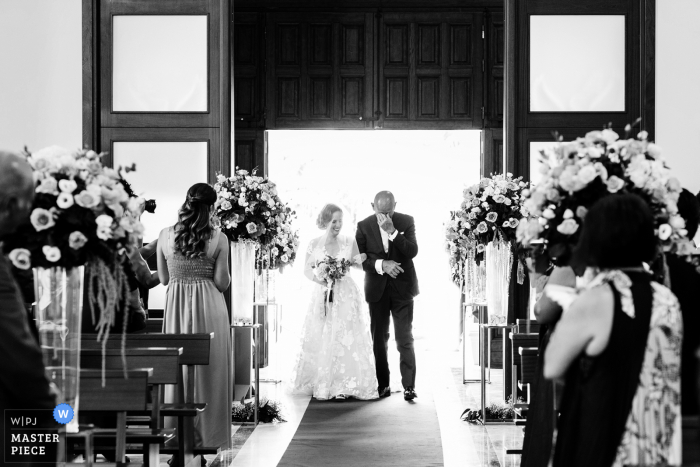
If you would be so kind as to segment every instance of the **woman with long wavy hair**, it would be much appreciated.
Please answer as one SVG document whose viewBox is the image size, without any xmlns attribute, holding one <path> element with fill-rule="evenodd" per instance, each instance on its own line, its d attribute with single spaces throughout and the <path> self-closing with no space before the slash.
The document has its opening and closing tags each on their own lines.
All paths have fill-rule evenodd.
<svg viewBox="0 0 700 467">
<path fill-rule="evenodd" d="M 206 410 L 198 414 L 195 420 L 195 442 L 197 446 L 229 448 L 231 435 L 232 369 L 229 327 L 230 323 L 223 293 L 228 288 L 230 281 L 228 265 L 228 241 L 212 224 L 212 216 L 217 196 L 213 188 L 206 183 L 197 183 L 188 190 L 185 202 L 180 209 L 178 222 L 173 226 L 163 229 L 160 233 L 157 249 L 158 274 L 162 284 L 167 286 L 163 328 L 163 333 L 215 333 L 211 346 L 210 364 L 195 367 L 194 399 L 197 403 L 207 403 Z M 175 386 L 166 386 L 165 402 L 184 402 L 183 384 Z M 182 375 L 185 382 L 188 375 Z"/>
</svg>

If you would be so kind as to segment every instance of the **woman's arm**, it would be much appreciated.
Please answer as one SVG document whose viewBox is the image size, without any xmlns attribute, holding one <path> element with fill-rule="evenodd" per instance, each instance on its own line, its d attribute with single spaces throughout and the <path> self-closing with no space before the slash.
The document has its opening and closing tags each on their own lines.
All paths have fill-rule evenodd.
<svg viewBox="0 0 700 467">
<path fill-rule="evenodd" d="M 161 230 L 159 236 L 159 240 L 157 246 L 157 262 L 158 276 L 161 284 L 167 286 L 169 282 L 169 274 L 167 266 L 167 262 L 164 254 L 162 249 L 162 245 L 167 244 L 167 240 L 168 228 Z"/>
<path fill-rule="evenodd" d="M 543 324 L 547 324 L 556 323 L 559 319 L 563 310 L 560 305 L 547 296 L 545 285 L 545 291 L 535 305 L 534 312 L 538 323 Z M 547 284 L 565 286 L 573 288 L 576 286 L 576 277 L 572 268 L 568 267 L 556 267 L 551 274 Z"/>
<path fill-rule="evenodd" d="M 217 252 L 214 275 L 214 282 L 218 290 L 223 293 L 229 286 L 230 282 L 230 277 L 228 265 L 228 246 L 229 248 L 228 238 L 224 235 L 219 235 L 218 241 Z"/>
<path fill-rule="evenodd" d="M 612 321 L 614 309 L 614 298 L 609 285 L 605 285 L 587 291 L 574 301 L 558 322 L 546 348 L 544 366 L 544 376 L 549 379 L 562 379 L 572 362 L 584 351 L 589 355 L 594 356 L 599 354 L 606 348 L 612 326 Z"/>
<path fill-rule="evenodd" d="M 143 258 L 147 259 L 155 253 L 157 248 L 158 243 L 158 239 L 155 239 L 157 240 L 151 242 L 146 245 L 142 246 L 139 251 Z"/>
</svg>

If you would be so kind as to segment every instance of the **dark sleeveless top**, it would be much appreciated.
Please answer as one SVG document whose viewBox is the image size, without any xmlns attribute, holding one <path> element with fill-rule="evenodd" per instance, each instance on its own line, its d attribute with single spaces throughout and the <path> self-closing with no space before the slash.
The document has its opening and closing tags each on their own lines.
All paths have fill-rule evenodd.
<svg viewBox="0 0 700 467">
<path fill-rule="evenodd" d="M 555 400 L 554 382 L 547 380 L 544 376 L 544 356 L 554 325 L 540 324 L 539 343 L 536 379 L 530 387 L 531 392 L 526 421 L 521 460 L 521 467 L 542 467 L 547 465 L 552 453 L 553 436 L 555 421 L 555 412 L 554 408 Z"/>
<path fill-rule="evenodd" d="M 626 424 L 639 383 L 650 326 L 653 294 L 648 273 L 628 272 L 628 276 L 632 282 L 631 291 L 635 309 L 635 318 L 631 318 L 622 311 L 620 294 L 611 283 L 614 296 L 614 312 L 612 329 L 607 347 L 600 355 L 593 357 L 587 356 L 583 353 L 572 363 L 567 373 L 558 423 L 553 467 L 608 467 L 613 464 L 625 430 Z"/>
</svg>

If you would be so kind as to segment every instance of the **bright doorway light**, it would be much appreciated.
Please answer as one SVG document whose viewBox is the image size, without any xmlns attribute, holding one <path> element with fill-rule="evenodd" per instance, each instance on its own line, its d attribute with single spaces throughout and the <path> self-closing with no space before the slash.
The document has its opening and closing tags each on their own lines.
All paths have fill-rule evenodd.
<svg viewBox="0 0 700 467">
<path fill-rule="evenodd" d="M 378 191 L 389 190 L 395 194 L 398 212 L 412 215 L 415 219 L 419 253 L 415 261 L 421 293 L 416 299 L 414 315 L 414 336 L 456 347 L 459 337 L 459 290 L 450 280 L 448 258 L 444 248 L 444 225 L 449 219 L 451 211 L 459 208 L 464 187 L 477 182 L 480 177 L 480 131 L 363 131 L 293 130 L 268 132 L 268 175 L 277 185 L 282 200 L 289 203 L 297 213 L 296 227 L 300 233 L 300 252 L 295 264 L 276 277 L 277 302 L 284 308 L 282 323 L 287 346 L 297 344 L 299 330 L 307 311 L 312 283 L 303 276 L 304 255 L 310 240 L 322 234 L 314 224 L 318 214 L 324 204 L 331 202 L 344 208 L 343 234 L 354 235 L 357 222 L 372 214 L 371 202 Z M 362 288 L 363 273 L 358 270 L 354 278 Z"/>
</svg>

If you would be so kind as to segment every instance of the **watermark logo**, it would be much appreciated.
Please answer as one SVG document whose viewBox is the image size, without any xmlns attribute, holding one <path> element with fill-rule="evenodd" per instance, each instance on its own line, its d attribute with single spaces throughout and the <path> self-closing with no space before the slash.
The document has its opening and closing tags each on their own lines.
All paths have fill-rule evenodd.
<svg viewBox="0 0 700 467">
<path fill-rule="evenodd" d="M 61 424 L 66 424 L 70 422 L 74 416 L 74 412 L 71 406 L 65 403 L 61 403 L 55 407 L 53 412 L 53 416 L 56 421 Z"/>
<path fill-rule="evenodd" d="M 42 463 L 46 462 L 55 463 L 60 459 L 65 459 L 65 424 L 72 420 L 74 416 L 74 410 L 67 404 L 61 404 L 53 409 L 7 409 L 3 410 L 4 422 L 3 456 L 5 463 Z"/>
</svg>

